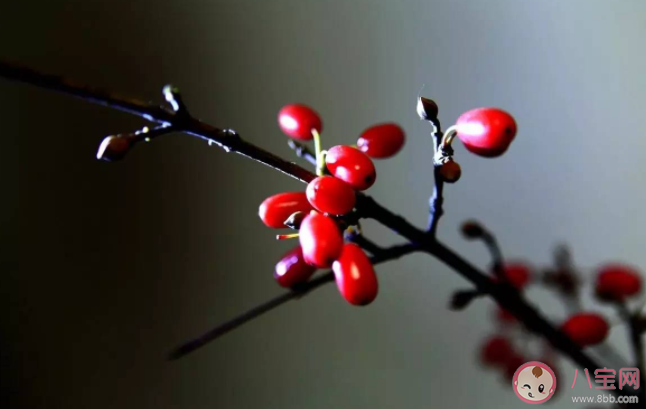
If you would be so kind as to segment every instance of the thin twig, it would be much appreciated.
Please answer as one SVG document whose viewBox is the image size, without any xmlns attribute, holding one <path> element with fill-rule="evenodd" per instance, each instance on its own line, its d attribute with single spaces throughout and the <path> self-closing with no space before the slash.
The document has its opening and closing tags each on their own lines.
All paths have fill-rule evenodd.
<svg viewBox="0 0 646 409">
<path fill-rule="evenodd" d="M 178 359 L 200 348 L 231 331 L 245 323 L 266 313 L 288 301 L 302 297 L 313 290 L 333 281 L 334 281 L 334 272 L 328 271 L 322 275 L 291 290 L 257 306 L 238 316 L 218 326 L 198 337 L 174 349 L 169 355 L 169 359 L 173 360 Z M 370 258 L 373 265 L 381 263 L 398 258 L 415 250 L 415 248 L 409 244 L 405 244 L 384 249 Z"/>
</svg>

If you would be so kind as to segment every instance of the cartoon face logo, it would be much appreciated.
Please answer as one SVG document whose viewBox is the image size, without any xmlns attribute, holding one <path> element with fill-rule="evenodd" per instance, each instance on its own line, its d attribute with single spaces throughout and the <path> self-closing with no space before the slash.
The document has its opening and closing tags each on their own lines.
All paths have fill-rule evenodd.
<svg viewBox="0 0 646 409">
<path fill-rule="evenodd" d="M 553 395 L 556 388 L 556 378 L 553 371 L 546 364 L 539 362 L 529 362 L 522 365 L 516 370 L 513 380 L 513 387 L 516 394 L 523 402 L 534 404 L 540 404 L 549 400 Z"/>
</svg>

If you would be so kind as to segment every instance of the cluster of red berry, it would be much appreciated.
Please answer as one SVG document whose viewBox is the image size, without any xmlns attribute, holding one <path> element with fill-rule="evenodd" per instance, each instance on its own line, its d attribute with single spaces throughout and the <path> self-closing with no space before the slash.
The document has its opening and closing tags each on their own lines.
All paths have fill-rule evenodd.
<svg viewBox="0 0 646 409">
<path fill-rule="evenodd" d="M 317 164 L 317 177 L 310 182 L 304 192 L 281 193 L 267 198 L 259 207 L 260 218 L 269 227 L 298 229 L 298 234 L 277 236 L 281 238 L 299 237 L 300 245 L 284 255 L 275 267 L 275 278 L 282 287 L 294 287 L 308 280 L 318 268 L 332 268 L 339 291 L 348 302 L 354 305 L 367 305 L 375 299 L 378 289 L 377 279 L 370 260 L 360 247 L 353 243 L 344 243 L 343 232 L 352 228 L 343 217 L 354 210 L 357 192 L 371 188 L 376 179 L 376 170 L 371 158 L 386 158 L 394 155 L 404 146 L 405 136 L 401 127 L 392 123 L 374 125 L 362 133 L 355 146 L 337 145 L 324 152 L 320 146 L 320 134 L 322 130 L 322 122 L 319 115 L 309 107 L 297 103 L 281 108 L 278 117 L 279 126 L 287 136 L 304 142 L 314 139 Z"/>
<path fill-rule="evenodd" d="M 277 116 L 280 129 L 288 136 L 299 141 L 315 141 L 317 177 L 310 182 L 304 192 L 292 192 L 277 194 L 266 199 L 261 205 L 259 211 L 260 218 L 269 227 L 298 229 L 298 234 L 279 235 L 278 239 L 299 237 L 300 245 L 285 255 L 276 266 L 275 277 L 280 285 L 291 288 L 307 281 L 314 273 L 316 269 L 332 267 L 340 293 L 350 303 L 356 305 L 367 305 L 376 298 L 378 288 L 377 279 L 369 259 L 360 247 L 352 243 L 344 243 L 344 231 L 354 229 L 343 216 L 353 212 L 356 200 L 356 192 L 368 189 L 376 182 L 376 170 L 372 160 L 391 157 L 401 150 L 405 141 L 405 134 L 401 127 L 393 123 L 377 124 L 363 131 L 355 146 L 341 145 L 335 146 L 325 151 L 321 149 L 320 133 L 323 127 L 320 116 L 310 107 L 300 104 L 291 104 L 282 108 Z M 448 129 L 442 142 L 444 149 L 457 135 L 469 151 L 485 157 L 499 156 L 507 150 L 516 133 L 516 122 L 507 112 L 494 108 L 479 108 L 467 112 L 459 117 L 456 125 Z M 460 177 L 461 169 L 446 150 L 442 149 L 436 164 L 444 181 L 454 182 Z M 418 113 L 423 120 L 435 121 L 438 112 L 436 103 L 421 97 L 418 107 Z"/>
<path fill-rule="evenodd" d="M 485 366 L 499 369 L 509 378 L 513 377 L 515 371 L 522 363 L 532 360 L 513 345 L 509 330 L 518 322 L 511 313 L 496 307 L 495 318 L 501 328 L 501 333 L 487 338 L 480 348 L 480 360 Z M 621 264 L 605 265 L 598 269 L 594 289 L 596 298 L 602 302 L 607 302 L 623 305 L 629 298 L 637 295 L 641 292 L 642 280 L 638 271 L 632 267 Z M 597 345 L 606 339 L 610 329 L 609 322 L 599 313 L 582 311 L 571 315 L 561 324 L 561 330 L 581 347 Z M 509 263 L 502 268 L 502 274 L 506 280 L 518 290 L 521 291 L 532 282 L 535 275 L 527 264 L 521 263 Z M 561 285 L 564 294 L 571 294 L 570 289 L 577 278 L 568 278 L 569 273 L 560 272 L 555 275 L 550 273 L 544 277 L 544 282 L 550 285 Z M 545 356 L 534 359 L 543 362 L 552 362 L 552 356 L 549 351 Z"/>
</svg>

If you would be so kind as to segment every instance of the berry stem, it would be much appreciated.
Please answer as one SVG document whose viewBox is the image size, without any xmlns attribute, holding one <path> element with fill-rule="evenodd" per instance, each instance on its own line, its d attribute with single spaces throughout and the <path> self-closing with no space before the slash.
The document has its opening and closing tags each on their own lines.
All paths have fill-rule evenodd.
<svg viewBox="0 0 646 409">
<path fill-rule="evenodd" d="M 322 151 L 321 142 L 321 138 L 319 133 L 316 129 L 312 129 L 312 133 L 315 145 L 316 170 L 317 176 L 324 176 L 324 168 Z"/>
<path fill-rule="evenodd" d="M 291 234 L 282 234 L 276 235 L 276 239 L 279 240 L 291 239 L 300 237 L 299 236 L 299 233 L 295 233 Z"/>
</svg>

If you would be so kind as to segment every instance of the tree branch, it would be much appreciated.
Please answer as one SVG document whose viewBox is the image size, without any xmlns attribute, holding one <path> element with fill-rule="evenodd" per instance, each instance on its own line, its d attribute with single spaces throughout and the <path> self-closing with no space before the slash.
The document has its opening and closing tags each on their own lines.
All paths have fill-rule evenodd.
<svg viewBox="0 0 646 409">
<path fill-rule="evenodd" d="M 232 319 L 218 326 L 198 337 L 175 348 L 169 355 L 170 360 L 178 359 L 204 346 L 249 321 L 260 316 L 289 301 L 295 299 L 300 298 L 323 285 L 334 281 L 334 272 L 328 271 L 322 275 L 270 300 L 263 303 Z M 405 244 L 383 249 L 370 258 L 373 265 L 381 263 L 398 258 L 415 250 L 415 248 L 409 244 Z"/>
<path fill-rule="evenodd" d="M 496 283 L 461 257 L 435 239 L 437 225 L 442 213 L 442 182 L 436 171 L 436 185 L 431 205 L 431 217 L 428 231 L 420 230 L 401 217 L 384 208 L 366 194 L 357 193 L 356 209 L 361 217 L 372 218 L 409 240 L 410 244 L 402 254 L 419 249 L 438 258 L 476 286 L 478 290 L 489 295 L 533 331 L 543 336 L 554 346 L 583 368 L 600 368 L 597 364 L 564 334 L 555 328 L 532 307 L 512 288 L 504 283 Z M 228 152 L 235 152 L 275 169 L 302 182 L 307 183 L 316 177 L 313 173 L 243 140 L 235 131 L 217 128 L 184 114 L 180 115 L 168 109 L 121 97 L 106 91 L 81 85 L 60 77 L 43 74 L 31 69 L 0 61 L 0 76 L 72 95 L 93 102 L 140 116 L 150 121 L 170 125 L 177 131 L 199 137 L 211 143 L 216 143 Z M 172 356 L 181 356 L 244 323 L 304 292 L 300 291 L 292 295 L 284 295 L 248 312 L 233 322 L 217 328 L 196 340 L 189 346 L 180 347 L 181 351 Z M 320 284 L 307 289 L 308 292 L 331 279 L 321 279 Z M 434 137 L 438 140 L 439 122 Z M 376 255 L 372 260 L 380 262 Z"/>
</svg>

